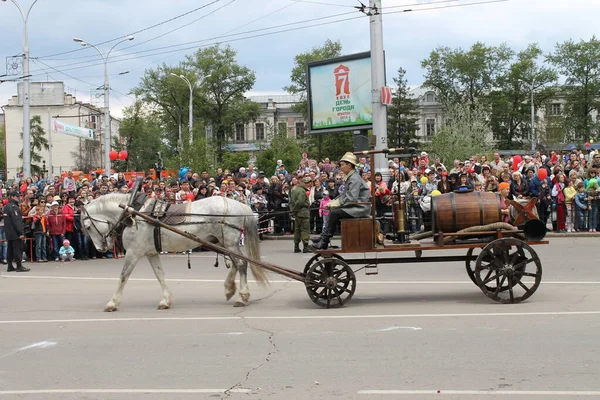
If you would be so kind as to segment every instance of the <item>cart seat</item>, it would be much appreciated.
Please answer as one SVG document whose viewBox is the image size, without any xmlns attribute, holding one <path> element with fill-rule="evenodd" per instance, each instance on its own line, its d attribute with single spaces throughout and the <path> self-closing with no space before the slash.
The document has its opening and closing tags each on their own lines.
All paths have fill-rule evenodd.
<svg viewBox="0 0 600 400">
<path fill-rule="evenodd" d="M 353 218 L 341 220 L 342 251 L 347 252 L 361 252 L 370 250 L 374 248 L 374 222 L 372 218 Z"/>
</svg>

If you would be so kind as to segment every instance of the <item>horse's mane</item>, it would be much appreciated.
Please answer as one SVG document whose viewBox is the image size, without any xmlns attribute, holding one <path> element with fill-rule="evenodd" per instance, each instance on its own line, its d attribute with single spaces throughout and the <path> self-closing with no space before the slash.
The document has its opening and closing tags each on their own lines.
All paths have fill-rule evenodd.
<svg viewBox="0 0 600 400">
<path fill-rule="evenodd" d="M 111 203 L 115 202 L 118 204 L 124 200 L 128 200 L 131 194 L 117 193 L 119 192 L 114 192 L 109 194 L 101 196 L 98 198 L 93 200 L 93 203 L 97 204 L 98 210 L 103 210 L 107 203 Z"/>
</svg>

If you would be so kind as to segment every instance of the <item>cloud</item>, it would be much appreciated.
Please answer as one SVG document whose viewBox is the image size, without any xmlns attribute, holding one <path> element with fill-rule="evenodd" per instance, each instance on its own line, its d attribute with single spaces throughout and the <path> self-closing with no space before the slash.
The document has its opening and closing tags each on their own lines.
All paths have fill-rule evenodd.
<svg viewBox="0 0 600 400">
<path fill-rule="evenodd" d="M 412 12 L 391 14 L 387 13 L 404 9 L 396 6 L 412 2 L 405 0 L 384 0 L 384 44 L 389 83 L 400 65 L 406 70 L 410 85 L 419 85 L 424 77 L 419 63 L 437 46 L 461 47 L 467 48 L 478 40 L 492 46 L 505 43 L 517 51 L 526 47 L 528 43 L 538 42 L 545 52 L 551 52 L 556 44 L 571 38 L 588 40 L 595 32 L 600 2 L 585 0 L 511 0 L 503 3 L 422 11 L 411 5 Z M 211 2 L 211 0 L 166 2 L 162 0 L 100 0 L 81 2 L 55 0 L 36 3 L 31 13 L 29 23 L 31 57 L 41 57 L 57 53 L 70 52 L 40 59 L 30 64 L 34 80 L 64 80 L 80 100 L 89 100 L 90 90 L 103 84 L 103 68 L 94 50 L 81 48 L 71 40 L 75 35 L 92 43 L 98 43 L 131 33 Z M 135 34 L 135 41 L 121 44 L 111 55 L 109 66 L 110 84 L 115 91 L 111 97 L 111 110 L 117 114 L 133 100 L 127 95 L 138 83 L 145 70 L 161 64 L 175 65 L 194 50 L 152 55 L 148 50 L 283 24 L 278 30 L 295 28 L 306 24 L 291 25 L 294 21 L 313 20 L 313 24 L 361 15 L 352 6 L 358 4 L 353 0 L 329 0 L 325 3 L 338 3 L 338 7 L 281 0 L 259 1 L 237 0 L 201 20 L 193 21 L 231 1 L 221 0 L 215 4 L 155 28 Z M 248 39 L 228 42 L 238 53 L 238 61 L 254 70 L 257 76 L 254 92 L 279 92 L 288 84 L 294 56 L 322 43 L 327 39 L 340 40 L 346 54 L 369 50 L 369 21 L 366 17 L 350 21 Z M 3 39 L 0 43 L 0 58 L 20 54 L 22 47 L 22 21 L 16 8 L 9 2 L 0 2 Z M 16 92 L 16 83 L 0 83 L 0 105 Z M 355 13 L 328 19 L 317 18 L 356 11 Z M 474 0 L 458 0 L 449 4 L 460 5 Z M 444 6 L 440 4 L 427 6 L 428 1 L 418 1 L 426 7 Z M 26 8 L 32 0 L 18 0 Z M 189 22 L 190 25 L 174 32 L 170 31 Z M 115 42 L 100 46 L 105 52 Z M 259 35 L 266 32 L 253 32 L 242 36 Z M 210 39 L 195 46 L 216 42 Z M 220 39 L 225 43 L 234 37 Z M 124 71 L 130 71 L 125 75 L 117 75 Z"/>
</svg>

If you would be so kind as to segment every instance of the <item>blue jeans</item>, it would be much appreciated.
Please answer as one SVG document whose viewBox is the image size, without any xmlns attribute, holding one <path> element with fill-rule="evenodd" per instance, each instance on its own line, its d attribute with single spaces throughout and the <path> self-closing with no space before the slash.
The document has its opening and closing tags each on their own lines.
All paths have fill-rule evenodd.
<svg viewBox="0 0 600 400">
<path fill-rule="evenodd" d="M 0 242 L 0 260 L 7 260 L 7 245 L 4 227 L 0 227 L 0 240 L 3 240 L 1 241 Z"/>
<path fill-rule="evenodd" d="M 39 233 L 34 233 L 35 243 L 35 257 L 36 261 L 47 260 L 46 248 L 47 246 L 47 237 L 45 233 L 41 232 Z"/>
<path fill-rule="evenodd" d="M 59 259 L 59 251 L 62 246 L 63 236 L 61 235 L 51 235 L 52 245 L 52 252 L 51 256 L 55 259 Z"/>
<path fill-rule="evenodd" d="M 88 237 L 80 231 L 75 233 L 78 240 L 79 249 L 78 247 L 79 253 L 79 258 L 82 259 L 87 259 L 89 256 L 89 246 Z"/>
<path fill-rule="evenodd" d="M 576 228 L 579 230 L 583 230 L 587 231 L 589 229 L 588 226 L 588 210 L 586 209 L 583 210 L 578 208 L 577 211 L 577 224 Z"/>
<path fill-rule="evenodd" d="M 592 201 L 592 209 L 588 211 L 589 215 L 589 228 L 592 229 L 597 229 L 598 227 L 598 203 L 594 201 Z"/>
</svg>

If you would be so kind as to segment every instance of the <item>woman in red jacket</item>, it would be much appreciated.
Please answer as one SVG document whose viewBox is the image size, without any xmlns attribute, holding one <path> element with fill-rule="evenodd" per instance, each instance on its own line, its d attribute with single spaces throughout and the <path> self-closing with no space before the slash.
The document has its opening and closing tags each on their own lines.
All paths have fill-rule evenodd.
<svg viewBox="0 0 600 400">
<path fill-rule="evenodd" d="M 48 231 L 50 235 L 52 246 L 51 252 L 51 256 L 54 257 L 55 261 L 59 261 L 59 250 L 62 245 L 65 233 L 65 220 L 63 215 L 59 209 L 59 204 L 56 200 L 51 204 L 51 208 L 47 215 L 48 225 Z"/>
<path fill-rule="evenodd" d="M 74 207 L 75 201 L 75 197 L 70 195 L 67 202 L 62 209 L 62 213 L 64 217 L 65 223 L 65 237 L 71 244 L 75 248 L 77 248 L 77 244 L 76 239 L 74 232 L 74 221 L 75 205 Z"/>
</svg>

